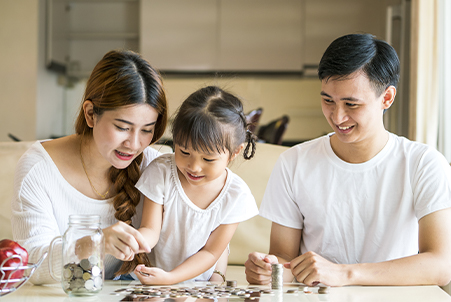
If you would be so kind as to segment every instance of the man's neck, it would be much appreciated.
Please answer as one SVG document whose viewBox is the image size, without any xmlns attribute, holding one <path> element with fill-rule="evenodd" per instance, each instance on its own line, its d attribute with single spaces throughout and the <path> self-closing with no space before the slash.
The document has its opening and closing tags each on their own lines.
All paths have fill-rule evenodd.
<svg viewBox="0 0 451 302">
<path fill-rule="evenodd" d="M 332 135 L 330 139 L 331 146 L 335 154 L 341 159 L 346 162 L 355 164 L 362 163 L 366 162 L 370 160 L 380 152 L 385 146 L 388 141 L 389 137 L 389 133 L 385 130 L 378 135 L 358 142 L 352 143 L 344 143 L 340 141 L 336 135 Z"/>
</svg>

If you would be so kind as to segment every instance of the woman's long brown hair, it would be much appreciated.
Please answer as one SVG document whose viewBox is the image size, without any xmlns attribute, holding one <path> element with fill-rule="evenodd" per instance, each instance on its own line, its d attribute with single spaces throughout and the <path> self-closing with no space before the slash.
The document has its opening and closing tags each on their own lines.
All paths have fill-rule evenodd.
<svg viewBox="0 0 451 302">
<path fill-rule="evenodd" d="M 148 104 L 158 112 L 158 116 L 151 144 L 157 141 L 163 136 L 167 122 L 167 103 L 161 77 L 155 69 L 137 53 L 130 51 L 114 50 L 107 53 L 98 63 L 93 70 L 87 82 L 83 101 L 90 100 L 94 107 L 94 114 L 101 116 L 104 111 L 117 109 L 123 106 L 135 104 Z M 140 153 L 127 168 L 123 169 L 110 168 L 110 179 L 114 186 L 116 194 L 113 201 L 113 205 L 116 211 L 115 218 L 132 226 L 132 218 L 136 213 L 136 208 L 140 201 L 140 194 L 135 185 L 141 175 L 140 166 L 144 155 Z M 130 273 L 139 263 L 150 267 L 150 262 L 145 252 L 135 256 L 133 261 L 123 263 L 116 275 Z M 81 107 L 75 126 L 76 134 L 84 136 L 92 136 L 92 129 L 88 125 L 85 119 L 83 108 Z"/>
</svg>

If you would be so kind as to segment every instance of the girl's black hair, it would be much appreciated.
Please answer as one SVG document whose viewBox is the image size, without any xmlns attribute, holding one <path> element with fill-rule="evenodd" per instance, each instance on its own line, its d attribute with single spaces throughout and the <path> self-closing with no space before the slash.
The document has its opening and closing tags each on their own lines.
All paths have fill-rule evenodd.
<svg viewBox="0 0 451 302">
<path fill-rule="evenodd" d="M 172 134 L 174 144 L 187 148 L 189 144 L 195 151 L 224 153 L 228 149 L 230 157 L 242 143 L 246 142 L 246 146 L 243 153 L 245 159 L 250 159 L 254 156 L 256 148 L 256 137 L 248 130 L 248 126 L 244 112 L 242 102 L 235 96 L 215 86 L 209 86 L 198 90 L 190 95 L 179 108 L 172 122 Z"/>
</svg>

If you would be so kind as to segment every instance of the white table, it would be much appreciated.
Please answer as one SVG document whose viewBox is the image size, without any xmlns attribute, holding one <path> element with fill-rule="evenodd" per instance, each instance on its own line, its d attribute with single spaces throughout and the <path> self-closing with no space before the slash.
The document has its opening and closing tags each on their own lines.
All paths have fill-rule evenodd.
<svg viewBox="0 0 451 302">
<path fill-rule="evenodd" d="M 329 294 L 316 294 L 317 288 L 310 288 L 312 293 L 308 294 L 301 292 L 294 294 L 286 294 L 287 289 L 294 288 L 298 285 L 290 284 L 284 284 L 284 291 L 276 291 L 271 295 L 262 295 L 259 302 L 313 302 L 317 301 L 344 302 L 360 301 L 364 302 L 381 301 L 387 302 L 391 301 L 396 302 L 420 302 L 451 301 L 451 297 L 438 286 L 353 286 L 330 288 Z M 48 285 L 44 286 L 34 286 L 27 284 L 15 292 L 0 298 L 0 302 L 6 302 L 10 301 L 21 302 L 50 302 L 57 301 L 70 302 L 85 301 L 89 302 L 112 301 L 117 302 L 124 298 L 125 295 L 111 295 L 115 290 L 139 283 L 133 281 L 133 283 L 121 281 L 106 281 L 103 290 L 95 296 L 89 297 L 70 297 L 66 295 L 59 284 Z M 244 271 L 243 267 L 230 267 L 227 273 L 227 280 L 237 280 L 239 288 L 249 286 L 245 280 Z M 229 298 L 229 302 L 241 302 L 245 300 L 233 297 Z M 204 284 L 191 282 L 192 283 L 184 283 L 183 286 L 198 286 Z"/>
</svg>

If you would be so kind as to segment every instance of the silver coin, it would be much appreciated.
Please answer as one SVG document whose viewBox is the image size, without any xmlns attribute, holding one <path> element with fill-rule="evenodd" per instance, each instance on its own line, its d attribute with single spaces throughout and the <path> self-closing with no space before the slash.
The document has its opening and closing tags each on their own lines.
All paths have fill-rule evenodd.
<svg viewBox="0 0 451 302">
<path fill-rule="evenodd" d="M 93 266 L 91 270 L 92 277 L 93 276 L 95 277 L 100 275 L 101 271 L 101 269 L 97 266 Z"/>
<path fill-rule="evenodd" d="M 84 286 L 88 291 L 92 291 L 94 288 L 94 281 L 92 280 L 87 280 L 84 285 Z"/>
<path fill-rule="evenodd" d="M 70 289 L 70 282 L 63 282 L 62 285 L 63 289 L 66 290 Z"/>
<path fill-rule="evenodd" d="M 63 273 L 63 279 L 68 280 L 70 280 L 72 277 L 73 276 L 72 271 L 70 268 L 64 268 Z"/>
<path fill-rule="evenodd" d="M 88 259 L 92 266 L 97 265 L 98 265 L 99 259 L 96 255 L 91 255 Z"/>
<path fill-rule="evenodd" d="M 83 270 L 87 271 L 91 269 L 92 266 L 89 260 L 87 259 L 82 259 L 80 262 L 80 266 Z"/>
<path fill-rule="evenodd" d="M 329 293 L 329 287 L 319 287 L 318 292 L 320 294 L 325 294 Z"/>
<path fill-rule="evenodd" d="M 102 288 L 103 284 L 103 279 L 100 277 L 98 276 L 94 278 L 94 286 L 98 289 Z"/>
<path fill-rule="evenodd" d="M 77 278 L 82 278 L 84 272 L 83 272 L 82 268 L 81 268 L 77 266 L 78 267 L 74 267 L 73 272 L 74 277 Z"/>
</svg>

